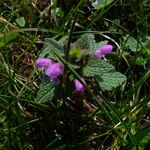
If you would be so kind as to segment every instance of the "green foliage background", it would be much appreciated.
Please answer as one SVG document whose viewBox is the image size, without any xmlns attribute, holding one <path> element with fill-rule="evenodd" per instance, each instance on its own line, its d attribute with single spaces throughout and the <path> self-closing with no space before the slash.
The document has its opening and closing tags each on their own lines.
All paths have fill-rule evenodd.
<svg viewBox="0 0 150 150">
<path fill-rule="evenodd" d="M 0 2 L 0 101 L 0 149 L 5 150 L 11 149 L 16 150 L 64 150 L 69 149 L 80 150 L 85 149 L 89 150 L 110 149 L 136 149 L 145 150 L 149 148 L 150 142 L 150 123 L 149 119 L 150 105 L 150 44 L 150 40 L 149 35 L 150 31 L 149 22 L 149 4 L 147 0 L 136 1 L 103 0 L 76 0 L 73 4 L 71 0 L 62 0 L 58 1 L 54 0 L 31 0 L 5 0 Z M 87 76 L 94 76 L 97 83 L 97 88 L 101 96 L 97 102 L 95 86 L 91 80 L 90 84 L 93 89 L 88 91 L 83 97 L 79 95 L 73 95 L 76 103 L 71 102 L 70 99 L 62 101 L 63 92 L 59 86 L 56 88 L 48 79 L 43 77 L 42 72 L 36 69 L 34 65 L 35 60 L 39 57 L 44 57 L 53 58 L 65 63 L 71 73 L 78 77 L 78 60 L 76 65 L 67 64 L 64 59 L 60 60 L 64 55 L 63 51 L 66 49 L 67 42 L 69 38 L 73 20 L 76 20 L 71 36 L 70 43 L 70 47 L 78 46 L 86 53 L 93 54 L 98 47 L 107 43 L 112 44 L 114 48 L 112 54 L 107 57 L 107 62 L 100 60 L 99 61 L 91 57 L 83 70 L 83 74 Z M 55 53 L 49 53 L 50 48 L 57 52 Z M 87 109 L 82 106 L 86 106 L 91 111 L 87 113 Z M 85 99 L 80 105 L 80 99 Z M 53 91 L 59 94 L 53 95 Z"/>
</svg>

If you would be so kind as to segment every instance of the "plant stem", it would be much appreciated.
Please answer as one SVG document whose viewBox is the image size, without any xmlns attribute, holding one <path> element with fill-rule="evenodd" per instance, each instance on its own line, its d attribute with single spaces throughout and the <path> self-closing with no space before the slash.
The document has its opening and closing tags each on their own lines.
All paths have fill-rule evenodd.
<svg viewBox="0 0 150 150">
<path fill-rule="evenodd" d="M 74 20 L 73 20 L 69 34 L 69 37 L 66 48 L 64 54 L 65 52 L 65 60 L 68 61 L 69 52 L 70 48 L 71 40 L 74 29 L 77 18 L 77 12 L 74 17 Z"/>
</svg>

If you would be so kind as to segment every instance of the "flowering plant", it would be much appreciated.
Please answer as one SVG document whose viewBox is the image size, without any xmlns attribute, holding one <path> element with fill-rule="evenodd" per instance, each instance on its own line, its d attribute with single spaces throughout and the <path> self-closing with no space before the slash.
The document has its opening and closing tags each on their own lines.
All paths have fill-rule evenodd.
<svg viewBox="0 0 150 150">
<path fill-rule="evenodd" d="M 109 53 L 110 55 L 113 50 L 113 46 L 108 44 L 108 41 L 104 41 L 97 43 L 96 42 L 93 34 L 84 34 L 75 42 L 71 44 L 71 47 L 68 53 L 68 59 L 66 62 L 65 56 L 65 52 L 63 46 L 63 44 L 57 41 L 51 39 L 47 39 L 44 47 L 39 57 L 36 61 L 35 64 L 38 68 L 42 68 L 44 76 L 43 77 L 42 82 L 38 91 L 36 100 L 41 101 L 39 102 L 51 101 L 55 99 L 69 98 L 72 102 L 74 93 L 78 93 L 79 97 L 84 94 L 84 99 L 88 99 L 89 91 L 95 93 L 93 94 L 98 95 L 99 91 L 109 91 L 115 88 L 123 83 L 127 79 L 124 75 L 116 71 L 114 66 L 107 62 L 106 58 Z"/>
</svg>

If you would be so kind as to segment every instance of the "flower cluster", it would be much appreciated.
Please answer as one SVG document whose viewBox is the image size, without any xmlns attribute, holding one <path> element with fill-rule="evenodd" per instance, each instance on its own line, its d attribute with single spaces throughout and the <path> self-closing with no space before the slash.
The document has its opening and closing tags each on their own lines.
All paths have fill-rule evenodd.
<svg viewBox="0 0 150 150">
<path fill-rule="evenodd" d="M 105 58 L 105 54 L 106 55 L 112 52 L 113 46 L 111 45 L 103 45 L 102 47 L 98 48 L 95 52 L 95 56 L 98 58 Z"/>
<path fill-rule="evenodd" d="M 45 73 L 49 78 L 50 76 L 51 82 L 52 80 L 55 84 L 59 84 L 60 83 L 60 79 L 59 81 L 58 77 L 64 74 L 64 70 L 63 66 L 59 63 L 54 62 L 50 59 L 46 58 L 40 58 L 38 59 L 37 59 L 35 63 L 36 67 L 43 69 Z M 105 60 L 105 55 L 106 55 L 112 52 L 113 46 L 111 45 L 103 45 L 102 47 L 98 48 L 95 52 L 95 57 L 97 58 L 101 58 L 99 59 L 104 58 Z M 75 79 L 77 80 L 74 80 L 75 90 L 76 91 L 80 93 L 84 93 L 85 89 L 85 87 L 81 84 L 79 80 Z"/>
<path fill-rule="evenodd" d="M 59 63 L 56 63 L 51 60 L 52 59 L 44 58 L 40 58 L 38 59 L 37 59 L 35 63 L 36 67 L 44 69 L 46 75 L 50 77 L 51 81 L 52 81 L 56 84 L 59 84 L 60 83 L 60 79 L 59 81 L 58 77 L 64 74 L 64 70 L 63 66 Z"/>
</svg>

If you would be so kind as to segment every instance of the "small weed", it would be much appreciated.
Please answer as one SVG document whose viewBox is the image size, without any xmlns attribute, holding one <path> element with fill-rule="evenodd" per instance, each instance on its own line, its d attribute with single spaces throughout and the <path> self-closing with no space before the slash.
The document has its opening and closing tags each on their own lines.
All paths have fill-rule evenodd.
<svg viewBox="0 0 150 150">
<path fill-rule="evenodd" d="M 150 142 L 150 120 L 149 116 L 150 108 L 150 61 L 149 14 L 149 5 L 147 0 L 136 1 L 102 0 L 75 0 L 73 4 L 71 0 L 60 0 L 59 2 L 54 0 L 5 0 L 0 2 L 0 103 L 0 149 L 5 150 L 97 150 L 112 149 L 117 150 L 122 149 L 135 150 L 133 149 L 145 150 L 149 148 Z"/>
</svg>

